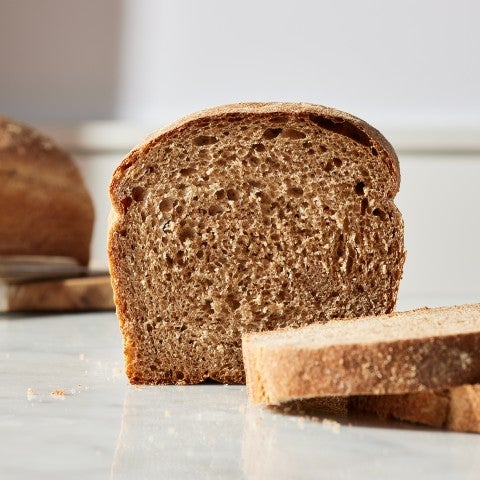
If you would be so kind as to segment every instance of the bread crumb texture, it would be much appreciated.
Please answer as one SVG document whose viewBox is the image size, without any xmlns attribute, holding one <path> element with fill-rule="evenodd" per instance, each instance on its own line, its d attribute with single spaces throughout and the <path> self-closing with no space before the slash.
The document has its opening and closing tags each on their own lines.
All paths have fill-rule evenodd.
<svg viewBox="0 0 480 480">
<path fill-rule="evenodd" d="M 127 375 L 132 383 L 198 383 L 208 378 L 227 383 L 240 383 L 245 381 L 241 351 L 241 333 L 287 326 L 295 327 L 338 317 L 352 317 L 390 312 L 394 307 L 404 260 L 402 217 L 392 201 L 399 185 L 398 162 L 391 146 L 376 130 L 358 119 L 329 108 L 303 104 L 244 104 L 221 107 L 193 115 L 154 135 L 127 156 L 114 173 L 110 189 L 113 211 L 109 240 L 109 257 L 117 310 L 123 334 Z"/>
</svg>

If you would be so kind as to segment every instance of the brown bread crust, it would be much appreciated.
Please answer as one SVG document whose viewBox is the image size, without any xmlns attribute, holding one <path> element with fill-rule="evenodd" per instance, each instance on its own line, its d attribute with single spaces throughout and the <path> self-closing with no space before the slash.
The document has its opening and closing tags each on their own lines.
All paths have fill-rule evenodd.
<svg viewBox="0 0 480 480">
<path fill-rule="evenodd" d="M 0 255 L 42 255 L 65 256 L 74 258 L 82 265 L 88 265 L 94 217 L 93 204 L 78 169 L 68 154 L 59 148 L 49 139 L 41 135 L 30 127 L 0 116 L 0 177 L 2 188 L 0 195 L 3 207 L 0 219 Z"/>
<path fill-rule="evenodd" d="M 402 217 L 392 202 L 400 183 L 399 163 L 393 149 L 379 132 L 355 117 L 333 109 L 309 104 L 253 103 L 222 106 L 191 115 L 151 135 L 146 141 L 130 152 L 115 171 L 110 186 L 112 212 L 108 251 L 117 311 L 123 335 L 127 374 L 132 383 L 197 383 L 208 377 L 227 383 L 245 382 L 240 343 L 241 333 L 291 325 L 300 326 L 316 320 L 391 311 L 394 307 L 404 259 Z"/>
</svg>

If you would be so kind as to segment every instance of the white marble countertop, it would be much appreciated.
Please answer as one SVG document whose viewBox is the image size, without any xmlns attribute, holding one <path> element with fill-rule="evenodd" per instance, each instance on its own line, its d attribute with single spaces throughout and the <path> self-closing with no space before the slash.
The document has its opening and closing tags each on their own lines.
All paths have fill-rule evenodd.
<svg viewBox="0 0 480 480">
<path fill-rule="evenodd" d="M 258 479 L 326 478 L 330 479 L 417 478 L 455 479 L 477 478 L 480 470 L 480 435 L 454 433 L 364 419 L 331 421 L 320 421 L 302 417 L 285 415 L 260 407 L 247 405 L 245 387 L 220 385 L 140 387 L 129 386 L 123 371 L 121 340 L 115 315 L 111 313 L 31 316 L 23 315 L 0 317 L 0 478 L 4 479 L 148 479 L 152 478 L 181 479 L 185 478 Z"/>
</svg>

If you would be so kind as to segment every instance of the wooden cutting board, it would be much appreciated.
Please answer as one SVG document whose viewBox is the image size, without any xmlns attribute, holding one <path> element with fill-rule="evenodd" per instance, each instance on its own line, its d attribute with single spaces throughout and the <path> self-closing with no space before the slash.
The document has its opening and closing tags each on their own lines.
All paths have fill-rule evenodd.
<svg viewBox="0 0 480 480">
<path fill-rule="evenodd" d="M 109 275 L 100 275 L 69 278 L 16 282 L 0 281 L 0 312 L 18 312 L 77 311 L 114 310 L 113 293 Z"/>
</svg>

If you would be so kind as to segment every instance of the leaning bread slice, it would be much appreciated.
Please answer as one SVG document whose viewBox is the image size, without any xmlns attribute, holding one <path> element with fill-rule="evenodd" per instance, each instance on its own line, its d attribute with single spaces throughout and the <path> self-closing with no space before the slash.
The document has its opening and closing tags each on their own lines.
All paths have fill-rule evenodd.
<svg viewBox="0 0 480 480">
<path fill-rule="evenodd" d="M 355 396 L 344 399 L 348 405 L 348 412 L 369 412 L 384 418 L 392 418 L 435 427 L 443 427 L 450 430 L 462 432 L 480 432 L 480 385 L 463 385 L 440 390 L 429 390 L 419 393 L 398 395 L 360 396 Z"/>
<path fill-rule="evenodd" d="M 400 180 L 398 161 L 392 148 L 381 134 L 361 120 L 337 110 L 309 104 L 232 104 L 191 115 L 153 135 L 127 156 L 114 173 L 110 188 L 113 211 L 109 240 L 109 258 L 117 309 L 124 341 L 126 371 L 131 383 L 196 383 L 208 378 L 227 383 L 244 382 L 240 335 L 246 331 L 268 330 L 289 325 L 299 326 L 323 319 L 390 312 L 394 307 L 404 259 L 402 218 L 393 202 Z"/>
<path fill-rule="evenodd" d="M 438 390 L 426 390 L 418 393 L 389 395 L 369 395 L 338 397 L 318 397 L 292 401 L 273 407 L 284 413 L 307 416 L 316 418 L 328 415 L 355 418 L 358 413 L 369 413 L 384 419 L 395 419 L 417 424 L 461 432 L 480 432 L 480 384 L 464 385 Z"/>
<path fill-rule="evenodd" d="M 367 317 L 350 320 L 336 320 L 322 324 L 316 324 L 300 328 L 245 335 L 243 339 L 243 350 L 249 396 L 252 401 L 269 404 L 277 404 L 295 399 L 328 396 L 399 394 L 416 392 L 478 382 L 480 378 L 480 304 L 416 310 L 388 315 Z"/>
</svg>

